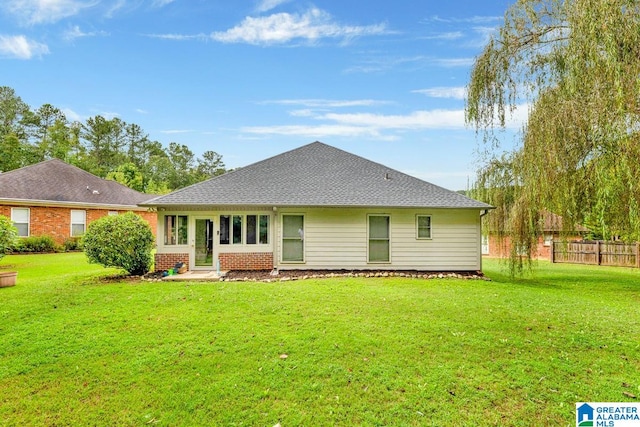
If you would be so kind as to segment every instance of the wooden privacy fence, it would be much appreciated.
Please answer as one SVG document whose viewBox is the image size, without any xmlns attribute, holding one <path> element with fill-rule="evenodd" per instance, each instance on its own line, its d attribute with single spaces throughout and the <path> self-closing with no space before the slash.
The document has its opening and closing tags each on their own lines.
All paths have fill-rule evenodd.
<svg viewBox="0 0 640 427">
<path fill-rule="evenodd" d="M 615 266 L 620 266 L 640 268 L 640 243 L 629 244 L 613 242 L 597 241 L 561 242 L 554 241 L 550 252 L 551 262 L 560 263 L 570 263 Z"/>
</svg>

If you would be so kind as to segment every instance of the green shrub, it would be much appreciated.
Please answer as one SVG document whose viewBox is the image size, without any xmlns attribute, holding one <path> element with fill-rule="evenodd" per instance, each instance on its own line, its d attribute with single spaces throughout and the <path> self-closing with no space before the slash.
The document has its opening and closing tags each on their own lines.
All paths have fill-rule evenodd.
<svg viewBox="0 0 640 427">
<path fill-rule="evenodd" d="M 6 253 L 13 245 L 17 237 L 17 230 L 9 218 L 0 215 L 0 259 L 3 258 Z"/>
<path fill-rule="evenodd" d="M 17 240 L 13 247 L 13 252 L 26 253 L 48 253 L 59 252 L 59 248 L 52 237 L 47 235 L 43 235 L 39 236 L 31 236 L 22 238 Z"/>
<path fill-rule="evenodd" d="M 65 252 L 76 251 L 82 250 L 82 248 L 80 244 L 80 238 L 78 237 L 70 237 L 63 242 L 63 248 Z"/>
<path fill-rule="evenodd" d="M 116 267 L 121 268 L 133 275 L 143 275 L 149 271 L 153 263 L 152 252 L 155 241 L 150 225 L 138 215 L 130 212 L 122 215 L 106 216 L 90 224 L 80 242 L 90 263 L 96 263 L 108 267 Z"/>
</svg>

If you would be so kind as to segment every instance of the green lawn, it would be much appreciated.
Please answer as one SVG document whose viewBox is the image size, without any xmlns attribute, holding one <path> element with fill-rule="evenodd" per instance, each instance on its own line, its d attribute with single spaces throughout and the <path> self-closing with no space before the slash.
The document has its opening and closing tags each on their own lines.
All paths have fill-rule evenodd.
<svg viewBox="0 0 640 427">
<path fill-rule="evenodd" d="M 640 270 L 540 264 L 532 277 L 511 280 L 495 260 L 485 261 L 485 271 L 494 281 L 441 279 L 373 278 L 324 279 L 275 283 L 158 283 L 98 280 L 116 271 L 86 264 L 83 254 L 9 256 L 0 261 L 0 267 L 19 270 L 17 287 L 0 289 L 0 425 L 52 425 L 273 426 L 355 426 L 489 426 L 574 425 L 576 401 L 633 401 L 640 393 Z"/>
</svg>

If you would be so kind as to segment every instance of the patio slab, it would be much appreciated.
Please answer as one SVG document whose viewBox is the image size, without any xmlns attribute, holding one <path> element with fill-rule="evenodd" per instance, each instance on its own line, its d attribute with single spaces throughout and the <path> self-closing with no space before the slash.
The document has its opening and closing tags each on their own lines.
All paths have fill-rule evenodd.
<svg viewBox="0 0 640 427">
<path fill-rule="evenodd" d="M 225 276 L 227 272 L 225 271 L 218 272 L 216 271 L 188 271 L 184 273 L 180 274 L 176 274 L 168 276 L 162 278 L 163 281 L 218 281 L 220 278 Z"/>
</svg>

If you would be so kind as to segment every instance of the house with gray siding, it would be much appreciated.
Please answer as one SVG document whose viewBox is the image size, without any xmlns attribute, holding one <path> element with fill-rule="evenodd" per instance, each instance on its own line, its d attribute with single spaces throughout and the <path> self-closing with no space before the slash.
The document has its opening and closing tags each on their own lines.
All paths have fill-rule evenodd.
<svg viewBox="0 0 640 427">
<path fill-rule="evenodd" d="M 142 203 L 141 206 L 156 209 L 158 216 L 156 270 L 164 270 L 179 262 L 187 264 L 190 270 L 262 270 L 275 268 L 281 270 L 408 270 L 431 271 L 476 271 L 482 269 L 481 242 L 481 217 L 493 207 L 377 163 L 320 142 L 315 142 Z"/>
</svg>

